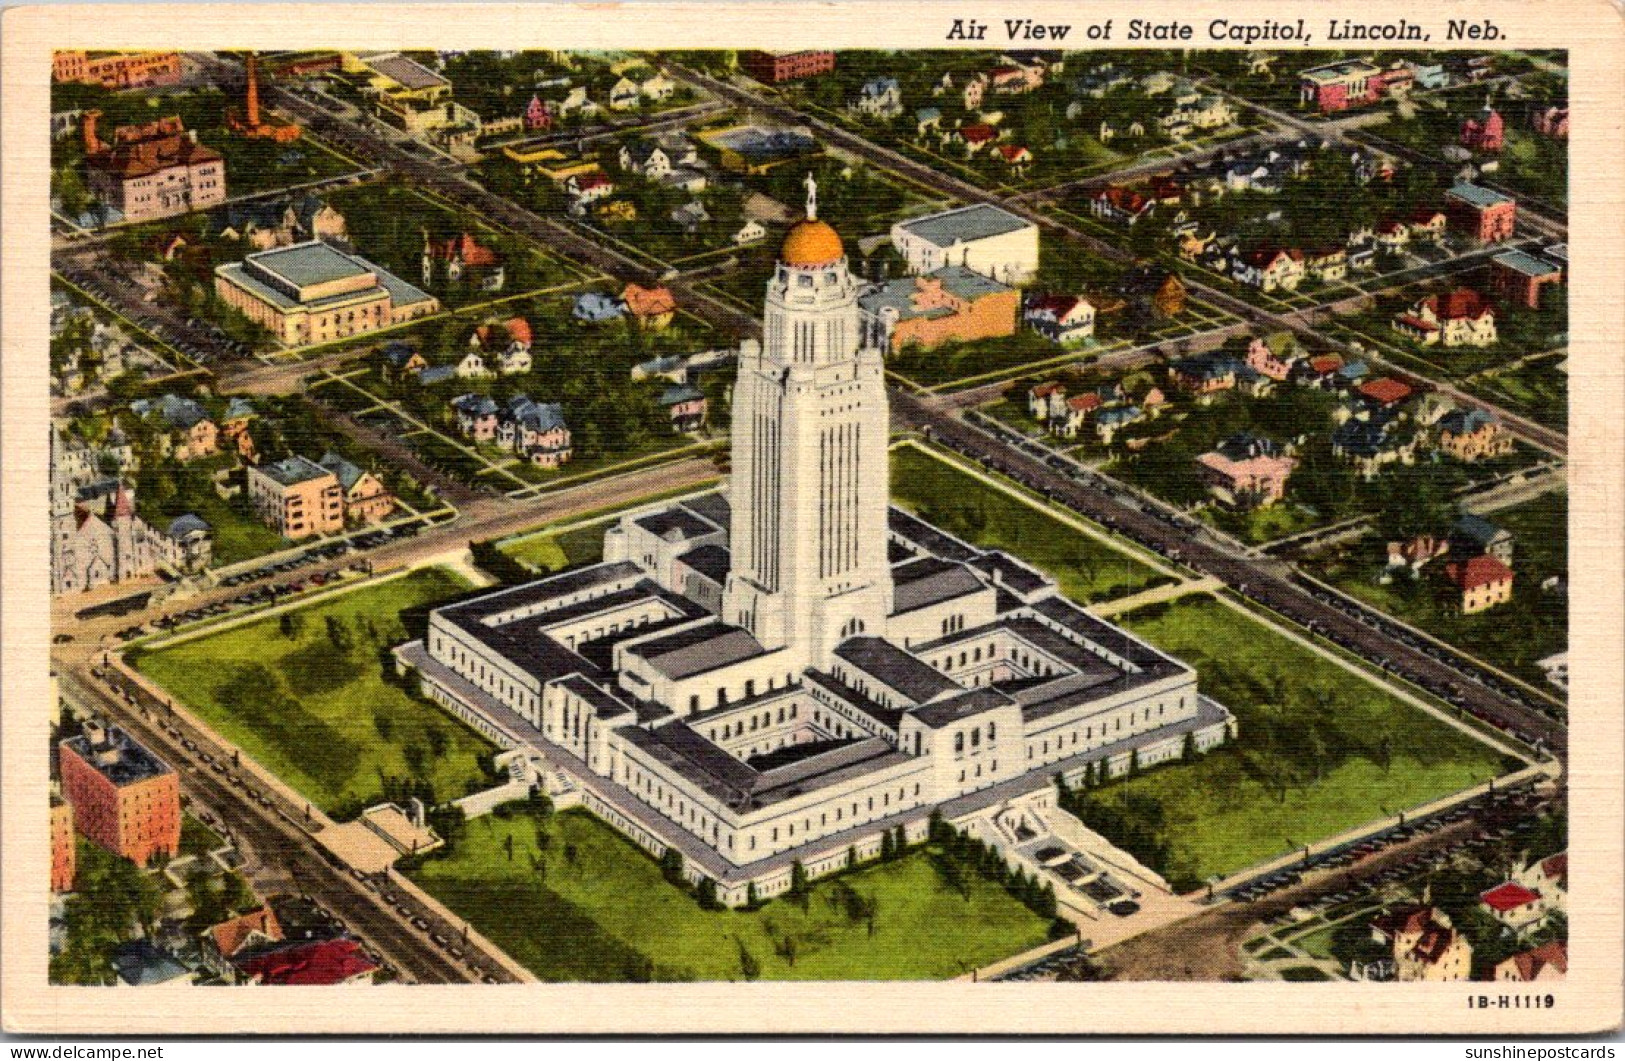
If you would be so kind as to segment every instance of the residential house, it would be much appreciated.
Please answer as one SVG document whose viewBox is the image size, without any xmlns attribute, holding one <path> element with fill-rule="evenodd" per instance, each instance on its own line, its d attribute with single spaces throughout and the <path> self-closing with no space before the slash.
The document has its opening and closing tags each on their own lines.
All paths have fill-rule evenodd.
<svg viewBox="0 0 1625 1061">
<path fill-rule="evenodd" d="M 1133 316 L 1146 321 L 1164 320 L 1182 314 L 1185 308 L 1186 288 L 1176 274 L 1149 264 L 1141 264 L 1131 268 L 1119 283 L 1117 291 Z"/>
<path fill-rule="evenodd" d="M 597 292 L 587 292 L 575 298 L 572 309 L 572 316 L 577 320 L 589 322 L 600 322 L 618 319 L 624 314 L 626 307 L 622 300 Z"/>
<path fill-rule="evenodd" d="M 1533 949 L 1516 954 L 1497 964 L 1494 971 L 1494 980 L 1504 982 L 1555 982 L 1565 980 L 1568 961 L 1567 942 L 1560 940 L 1555 940 Z"/>
<path fill-rule="evenodd" d="M 209 523 L 193 513 L 186 513 L 170 521 L 158 544 L 162 556 L 172 567 L 189 574 L 200 572 L 207 568 L 212 560 L 213 533 Z"/>
<path fill-rule="evenodd" d="M 642 95 L 639 84 L 627 77 L 623 76 L 610 87 L 607 98 L 608 105 L 611 110 L 620 111 L 630 110 L 636 108 L 642 99 Z"/>
<path fill-rule="evenodd" d="M 303 942 L 258 952 L 237 963 L 239 977 L 246 983 L 271 986 L 329 986 L 370 983 L 379 966 L 366 953 L 360 943 L 350 937 Z"/>
<path fill-rule="evenodd" d="M 917 110 L 915 114 L 916 129 L 915 134 L 917 138 L 924 138 L 927 134 L 939 132 L 941 125 L 942 113 L 939 107 L 925 107 Z"/>
<path fill-rule="evenodd" d="M 1220 353 L 1210 353 L 1176 360 L 1169 367 L 1169 379 L 1179 391 L 1200 396 L 1206 396 L 1235 387 L 1238 364 L 1231 358 Z"/>
<path fill-rule="evenodd" d="M 697 199 L 674 209 L 669 215 L 672 221 L 687 233 L 694 233 L 703 225 L 709 222 L 711 218 L 703 203 Z"/>
<path fill-rule="evenodd" d="M 1464 346 L 1481 347 L 1493 345 L 1498 339 L 1495 323 L 1495 312 L 1489 300 L 1471 289 L 1457 288 L 1442 296 L 1428 295 L 1392 320 L 1392 327 L 1399 333 L 1424 346 L 1439 344 L 1448 347 Z"/>
<path fill-rule="evenodd" d="M 622 292 L 621 299 L 627 311 L 636 323 L 647 330 L 660 331 L 669 326 L 677 311 L 677 304 L 670 290 L 664 286 L 646 287 L 630 282 Z"/>
<path fill-rule="evenodd" d="M 698 169 L 679 165 L 656 179 L 662 187 L 691 194 L 697 194 L 704 191 L 708 185 L 709 179 L 705 173 Z"/>
<path fill-rule="evenodd" d="M 529 371 L 532 366 L 531 354 L 533 337 L 530 323 L 523 318 L 515 317 L 500 323 L 481 324 L 470 336 L 470 347 L 475 351 L 486 353 L 496 362 L 498 373 L 506 375 Z"/>
<path fill-rule="evenodd" d="M 1465 120 L 1460 130 L 1460 144 L 1471 151 L 1489 153 L 1500 152 L 1504 146 L 1504 118 L 1492 107 L 1487 103 L 1480 113 Z"/>
<path fill-rule="evenodd" d="M 1546 901 L 1540 893 L 1513 881 L 1507 881 L 1480 894 L 1480 903 L 1490 916 L 1516 934 L 1523 934 L 1539 926 L 1545 919 L 1547 908 Z"/>
<path fill-rule="evenodd" d="M 1453 525 L 1450 535 L 1452 554 L 1459 556 L 1490 555 L 1507 565 L 1512 565 L 1515 548 L 1515 538 L 1511 532 L 1479 516 L 1473 515 L 1464 515 Z"/>
<path fill-rule="evenodd" d="M 415 375 L 428 367 L 428 362 L 420 352 L 403 342 L 395 341 L 385 345 L 380 354 L 382 372 L 388 378 L 398 380 Z"/>
<path fill-rule="evenodd" d="M 478 350 L 470 349 L 456 364 L 454 370 L 456 377 L 460 379 L 483 379 L 492 378 L 497 374 L 489 365 L 483 355 Z"/>
<path fill-rule="evenodd" d="M 1019 304 L 1019 291 L 962 265 L 951 265 L 929 273 L 868 286 L 857 298 L 864 341 L 894 353 L 912 345 L 928 350 L 947 342 L 963 342 L 1014 335 Z"/>
<path fill-rule="evenodd" d="M 203 932 L 199 952 L 205 966 L 228 983 L 236 979 L 235 960 L 283 942 L 284 936 L 282 928 L 273 910 L 268 905 L 212 926 Z"/>
<path fill-rule="evenodd" d="M 1237 363 L 1235 367 L 1236 390 L 1247 397 L 1264 397 L 1273 391 L 1276 381 L 1243 363 Z"/>
<path fill-rule="evenodd" d="M 1536 310 L 1540 308 L 1543 288 L 1549 285 L 1559 285 L 1564 281 L 1563 267 L 1544 258 L 1538 258 L 1521 250 L 1513 250 L 1494 257 L 1491 263 L 1491 285 L 1497 296 L 1504 304 L 1512 304 Z"/>
<path fill-rule="evenodd" d="M 634 172 L 648 179 L 656 179 L 670 172 L 673 167 L 671 158 L 660 145 L 651 141 L 638 141 L 621 147 L 618 157 L 619 166 L 623 171 Z"/>
<path fill-rule="evenodd" d="M 523 115 L 523 125 L 526 132 L 546 132 L 552 128 L 553 116 L 549 105 L 540 99 L 538 95 L 533 94 L 532 100 L 527 106 Z"/>
<path fill-rule="evenodd" d="M 493 250 L 480 244 L 474 237 L 466 232 L 445 240 L 431 240 L 425 230 L 421 265 L 423 284 L 430 287 L 438 282 L 453 283 L 466 279 L 483 292 L 501 292 L 505 282 L 505 267 L 503 257 Z"/>
<path fill-rule="evenodd" d="M 1475 409 L 1454 411 L 1439 420 L 1438 448 L 1449 456 L 1466 463 L 1505 456 L 1513 451 L 1514 441 L 1511 435 L 1494 415 L 1486 411 Z"/>
<path fill-rule="evenodd" d="M 1304 255 L 1298 249 L 1263 248 L 1241 255 L 1232 266 L 1232 276 L 1237 282 L 1256 287 L 1265 292 L 1280 290 L 1294 291 L 1305 275 Z"/>
<path fill-rule="evenodd" d="M 437 365 L 425 368 L 416 374 L 417 383 L 425 388 L 457 378 L 457 368 L 453 365 Z"/>
<path fill-rule="evenodd" d="M 1019 174 L 1033 161 L 1033 155 L 1027 147 L 1019 145 L 1008 144 L 996 146 L 995 151 L 995 156 L 1013 171 Z"/>
<path fill-rule="evenodd" d="M 1039 295 L 1028 298 L 1023 314 L 1024 323 L 1051 341 L 1066 346 L 1081 344 L 1094 336 L 1097 309 L 1088 299 L 1077 295 Z"/>
<path fill-rule="evenodd" d="M 652 72 L 648 76 L 637 79 L 638 91 L 643 99 L 653 102 L 663 102 L 671 98 L 675 93 L 677 86 L 675 81 L 660 72 Z"/>
<path fill-rule="evenodd" d="M 1155 201 L 1135 190 L 1118 184 L 1109 184 L 1091 196 L 1090 206 L 1093 216 L 1124 225 L 1131 226 L 1154 211 L 1156 205 Z"/>
<path fill-rule="evenodd" d="M 664 389 L 657 402 L 667 411 L 674 427 L 680 432 L 693 432 L 699 430 L 705 423 L 708 402 L 704 392 L 689 384 L 677 384 Z"/>
<path fill-rule="evenodd" d="M 1095 430 L 1097 436 L 1103 444 L 1110 445 L 1117 433 L 1132 424 L 1145 419 L 1148 414 L 1141 406 L 1126 404 L 1102 408 L 1095 416 Z"/>
<path fill-rule="evenodd" d="M 1527 887 L 1540 892 L 1548 901 L 1548 909 L 1559 910 L 1564 909 L 1568 889 L 1567 856 L 1566 851 L 1541 859 L 1535 860 L 1515 875 L 1516 879 Z"/>
<path fill-rule="evenodd" d="M 1044 422 L 1054 415 L 1059 415 L 1059 411 L 1066 398 L 1067 389 L 1064 383 L 1052 380 L 1035 384 L 1028 391 L 1028 412 L 1036 420 Z"/>
<path fill-rule="evenodd" d="M 1448 218 L 1445 212 L 1436 208 L 1423 207 L 1413 211 L 1407 220 L 1407 231 L 1412 242 L 1438 243 L 1444 237 L 1447 227 Z"/>
<path fill-rule="evenodd" d="M 186 462 L 218 453 L 218 427 L 199 401 L 167 392 L 155 402 L 140 400 L 131 403 L 131 409 L 144 419 L 155 411 L 169 430 L 164 440 L 165 449 L 178 461 Z"/>
<path fill-rule="evenodd" d="M 1332 455 L 1349 460 L 1361 478 L 1372 479 L 1388 464 L 1413 464 L 1418 439 L 1414 431 L 1401 426 L 1397 417 L 1391 410 L 1378 408 L 1349 419 L 1334 430 L 1331 437 Z"/>
<path fill-rule="evenodd" d="M 962 143 L 969 154 L 974 155 L 982 149 L 998 140 L 1002 134 L 995 126 L 984 122 L 976 122 L 961 127 L 948 135 L 951 141 Z"/>
<path fill-rule="evenodd" d="M 1460 610 L 1465 614 L 1474 614 L 1511 601 L 1514 579 L 1514 573 L 1511 568 L 1493 556 L 1485 554 L 1445 564 L 1445 575 L 1460 593 Z"/>
<path fill-rule="evenodd" d="M 468 393 L 452 399 L 451 406 L 456 415 L 459 429 L 464 438 L 477 442 L 491 442 L 496 436 L 498 424 L 498 407 L 494 400 L 487 395 Z"/>
<path fill-rule="evenodd" d="M 126 986 L 145 987 L 190 984 L 196 980 L 196 974 L 176 959 L 174 955 L 159 947 L 146 937 L 121 944 L 112 954 L 111 963 L 118 982 Z"/>
<path fill-rule="evenodd" d="M 378 477 L 332 451 L 328 451 L 318 462 L 320 466 L 333 473 L 341 486 L 345 519 L 348 524 L 362 524 L 379 522 L 389 517 L 396 508 L 397 502 Z"/>
<path fill-rule="evenodd" d="M 1349 256 L 1345 246 L 1329 246 L 1310 250 L 1304 254 L 1304 270 L 1308 277 L 1323 283 L 1338 282 L 1346 277 L 1349 265 Z"/>
<path fill-rule="evenodd" d="M 1227 438 L 1213 450 L 1196 457 L 1209 490 L 1221 503 L 1231 507 L 1246 509 L 1270 506 L 1283 498 L 1287 483 L 1298 462 L 1285 454 L 1281 446 L 1271 440 L 1247 434 Z"/>
<path fill-rule="evenodd" d="M 1395 219 L 1386 219 L 1378 223 L 1374 235 L 1376 246 L 1385 253 L 1397 254 L 1403 251 L 1409 244 L 1411 229 L 1406 223 Z"/>
<path fill-rule="evenodd" d="M 1514 237 L 1516 225 L 1516 201 L 1508 195 L 1462 181 L 1445 192 L 1446 209 L 1454 223 L 1471 238 L 1482 243 L 1505 241 Z"/>
<path fill-rule="evenodd" d="M 614 194 L 616 187 L 614 181 L 606 174 L 601 171 L 574 174 L 565 180 L 565 189 L 572 197 L 577 206 L 609 198 Z"/>
<path fill-rule="evenodd" d="M 1051 432 L 1063 438 L 1072 439 L 1076 438 L 1090 416 L 1099 411 L 1103 406 L 1103 402 L 1099 394 L 1094 392 L 1068 397 L 1063 390 L 1057 395 L 1060 399 L 1058 412 L 1048 418 L 1048 425 Z"/>
<path fill-rule="evenodd" d="M 1448 553 L 1449 545 L 1447 540 L 1423 533 L 1407 541 L 1391 541 L 1387 543 L 1387 565 L 1390 569 L 1407 568 L 1413 577 L 1430 562 Z"/>
<path fill-rule="evenodd" d="M 897 80 L 891 77 L 880 77 L 869 80 L 861 88 L 858 96 L 849 106 L 854 113 L 869 118 L 888 120 L 901 114 L 903 109 L 901 89 Z"/>
<path fill-rule="evenodd" d="M 546 468 L 556 468 L 567 462 L 572 455 L 571 434 L 564 418 L 561 406 L 555 403 L 536 403 L 526 395 L 515 395 L 500 411 L 496 438 L 499 445 L 522 456 L 533 464 Z"/>
<path fill-rule="evenodd" d="M 1250 341 L 1245 359 L 1246 365 L 1264 376 L 1277 381 L 1284 381 L 1289 377 L 1293 365 L 1306 356 L 1296 336 L 1291 331 L 1281 330 L 1262 337 L 1255 337 Z"/>
<path fill-rule="evenodd" d="M 1566 105 L 1562 106 L 1551 105 L 1538 107 L 1531 114 L 1531 126 L 1538 134 L 1553 139 L 1566 140 L 1569 135 L 1569 109 Z"/>
<path fill-rule="evenodd" d="M 1021 65 L 1011 64 L 996 67 L 988 72 L 988 82 L 994 94 L 1013 95 L 1025 94 L 1042 87 L 1045 80 L 1045 69 L 1037 65 Z"/>
<path fill-rule="evenodd" d="M 1395 410 L 1408 400 L 1414 392 L 1410 386 L 1392 377 L 1386 376 L 1359 384 L 1356 389 L 1356 393 L 1373 406 L 1385 410 Z M 1347 365 L 1340 371 L 1347 371 Z"/>
<path fill-rule="evenodd" d="M 761 241 L 766 237 L 766 230 L 760 221 L 752 219 L 747 221 L 732 236 L 732 242 L 737 246 L 743 246 Z"/>
</svg>

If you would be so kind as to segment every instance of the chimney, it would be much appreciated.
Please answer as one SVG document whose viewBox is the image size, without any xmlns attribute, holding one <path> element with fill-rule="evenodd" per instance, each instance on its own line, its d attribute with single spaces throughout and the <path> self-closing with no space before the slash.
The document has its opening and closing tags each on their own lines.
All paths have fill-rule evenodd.
<svg viewBox="0 0 1625 1061">
<path fill-rule="evenodd" d="M 82 734 L 93 749 L 106 741 L 107 734 L 105 728 L 99 720 L 89 720 L 82 726 Z"/>
<path fill-rule="evenodd" d="M 256 53 L 250 52 L 248 57 L 245 111 L 245 120 L 248 131 L 252 131 L 260 126 L 259 100 L 257 76 L 257 58 Z"/>
<path fill-rule="evenodd" d="M 102 150 L 102 145 L 97 136 L 97 123 L 102 111 L 93 109 L 85 113 L 82 120 L 82 134 L 85 153 L 89 156 L 99 154 Z"/>
</svg>

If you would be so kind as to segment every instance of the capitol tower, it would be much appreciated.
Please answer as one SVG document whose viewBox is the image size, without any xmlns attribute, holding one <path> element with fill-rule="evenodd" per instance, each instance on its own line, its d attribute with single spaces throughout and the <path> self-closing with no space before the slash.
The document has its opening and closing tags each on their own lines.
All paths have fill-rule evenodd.
<svg viewBox="0 0 1625 1061">
<path fill-rule="evenodd" d="M 857 634 L 883 636 L 893 597 L 888 559 L 888 417 L 882 350 L 862 345 L 858 306 L 859 280 L 850 272 L 840 237 L 830 225 L 817 219 L 816 182 L 808 175 L 806 218 L 790 228 L 766 293 L 763 343 L 742 345 L 733 402 L 731 516 L 732 567 L 725 586 L 722 618 L 749 631 L 767 650 L 786 648 L 812 665 L 825 661 L 839 642 Z"/>
</svg>

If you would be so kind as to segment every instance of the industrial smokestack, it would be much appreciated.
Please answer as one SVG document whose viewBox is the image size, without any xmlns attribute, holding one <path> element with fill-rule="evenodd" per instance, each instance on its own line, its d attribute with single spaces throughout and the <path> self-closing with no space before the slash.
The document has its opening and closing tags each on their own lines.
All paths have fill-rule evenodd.
<svg viewBox="0 0 1625 1061">
<path fill-rule="evenodd" d="M 259 101 L 257 75 L 257 55 L 251 51 L 248 56 L 245 110 L 245 122 L 249 130 L 256 129 L 260 124 Z"/>
</svg>

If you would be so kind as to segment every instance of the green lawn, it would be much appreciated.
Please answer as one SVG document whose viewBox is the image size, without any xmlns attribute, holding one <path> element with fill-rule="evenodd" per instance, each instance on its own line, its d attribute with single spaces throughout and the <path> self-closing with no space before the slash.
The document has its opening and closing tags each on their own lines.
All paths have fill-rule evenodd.
<svg viewBox="0 0 1625 1061">
<path fill-rule="evenodd" d="M 1141 837 L 1137 851 L 1178 888 L 1192 888 L 1211 875 L 1230 873 L 1308 843 L 1497 776 L 1516 764 L 1492 749 L 1207 595 L 1136 609 L 1116 621 L 1199 670 L 1202 691 L 1230 707 L 1240 722 L 1240 739 L 1197 760 L 1160 767 L 1089 793 L 1109 834 L 1112 818 L 1127 817 Z"/>
<path fill-rule="evenodd" d="M 470 587 L 459 575 L 433 567 L 293 610 L 294 637 L 284 635 L 279 617 L 269 617 L 170 647 L 129 653 L 129 661 L 256 760 L 329 813 L 343 814 L 384 797 L 386 778 L 426 780 L 440 799 L 457 798 L 486 775 L 482 763 L 493 746 L 448 714 L 385 680 L 381 652 L 407 638 L 401 612 L 452 596 Z M 345 650 L 336 647 L 329 633 L 330 620 L 350 644 Z"/>
<path fill-rule="evenodd" d="M 553 572 L 566 567 L 601 561 L 603 551 L 603 535 L 612 522 L 607 520 L 560 531 L 543 532 L 505 543 L 499 547 L 502 553 L 541 572 Z"/>
<path fill-rule="evenodd" d="M 1311 568 L 1315 575 L 1358 598 L 1488 662 L 1551 692 L 1537 661 L 1567 648 L 1568 607 L 1565 596 L 1539 588 L 1546 577 L 1567 575 L 1568 507 L 1566 493 L 1559 491 L 1489 514 L 1486 518 L 1514 534 L 1514 593 L 1511 603 L 1472 615 L 1463 615 L 1455 605 L 1460 598 L 1444 579 L 1442 560 L 1424 568 L 1417 581 L 1401 575 L 1385 586 L 1376 581 L 1385 569 L 1384 545 L 1374 538 L 1362 539 L 1318 557 Z"/>
<path fill-rule="evenodd" d="M 942 529 L 978 546 L 1003 549 L 1032 563 L 1056 579 L 1065 595 L 1083 603 L 1120 597 L 1172 581 L 1126 553 L 1066 525 L 1035 506 L 1018 499 L 916 447 L 906 446 L 893 450 L 891 462 L 892 501 Z"/>
<path fill-rule="evenodd" d="M 762 979 L 942 979 L 1044 942 L 1049 925 L 994 884 L 974 878 L 969 902 L 942 882 L 929 854 L 920 850 L 896 862 L 876 864 L 838 878 L 878 904 L 873 937 L 864 922 L 850 920 L 835 897 L 834 881 L 815 883 L 805 910 L 786 898 L 753 911 L 705 911 L 691 896 L 667 883 L 652 858 L 598 819 L 580 810 L 557 814 L 546 827 L 530 816 L 475 819 L 448 857 L 427 859 L 410 877 L 545 981 L 706 980 L 742 979 L 742 950 L 758 963 Z M 794 941 L 794 964 L 784 955 L 786 938 Z M 538 831 L 547 835 L 545 851 L 537 846 Z"/>
</svg>

